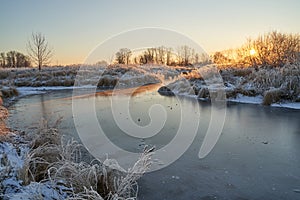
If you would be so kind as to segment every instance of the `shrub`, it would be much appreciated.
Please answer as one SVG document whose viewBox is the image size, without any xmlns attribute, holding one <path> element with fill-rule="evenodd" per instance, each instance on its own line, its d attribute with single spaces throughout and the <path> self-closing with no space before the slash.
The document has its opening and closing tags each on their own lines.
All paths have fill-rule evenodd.
<svg viewBox="0 0 300 200">
<path fill-rule="evenodd" d="M 145 149 L 140 158 L 133 167 L 127 170 L 122 169 L 115 160 L 107 159 L 102 163 L 97 160 L 87 163 L 82 161 L 81 154 L 83 147 L 77 142 L 73 140 L 65 141 L 60 137 L 56 128 L 59 121 L 50 127 L 46 121 L 42 120 L 39 128 L 37 134 L 29 135 L 27 139 L 32 140 L 31 145 L 31 149 L 26 156 L 23 167 L 19 170 L 19 176 L 23 181 L 24 184 L 30 184 L 34 181 L 45 182 L 50 181 L 52 185 L 63 185 L 64 189 L 70 188 L 69 195 L 70 199 L 94 198 L 97 199 L 135 199 L 137 195 L 137 181 L 149 168 L 151 163 L 150 159 L 152 154 L 153 148 Z"/>
<path fill-rule="evenodd" d="M 279 102 L 281 100 L 284 93 L 283 93 L 282 89 L 271 89 L 267 91 L 266 91 L 264 95 L 263 102 L 262 104 L 265 105 L 271 105 L 273 103 Z"/>
<path fill-rule="evenodd" d="M 9 77 L 9 71 L 7 70 L 0 70 L 0 79 L 5 79 Z"/>
<path fill-rule="evenodd" d="M 208 88 L 204 87 L 200 89 L 198 93 L 198 98 L 209 98 L 210 94 Z"/>
<path fill-rule="evenodd" d="M 221 68 L 226 68 L 229 66 L 242 66 L 246 67 L 250 66 L 261 67 L 259 66 L 278 67 L 282 67 L 286 64 L 294 64 L 300 61 L 299 53 L 300 45 L 300 34 L 291 34 L 281 33 L 276 31 L 272 31 L 253 39 L 249 38 L 244 45 L 239 48 L 226 50 L 221 52 L 217 52 L 212 56 L 214 63 L 218 64 Z"/>
<path fill-rule="evenodd" d="M 16 96 L 20 95 L 19 94 L 18 90 L 16 88 L 12 87 L 3 87 L 1 90 L 3 98 L 10 98 Z"/>
<path fill-rule="evenodd" d="M 244 77 L 249 75 L 252 74 L 252 69 L 250 68 L 246 68 L 242 69 L 234 69 L 232 70 L 232 74 L 235 76 Z"/>
</svg>

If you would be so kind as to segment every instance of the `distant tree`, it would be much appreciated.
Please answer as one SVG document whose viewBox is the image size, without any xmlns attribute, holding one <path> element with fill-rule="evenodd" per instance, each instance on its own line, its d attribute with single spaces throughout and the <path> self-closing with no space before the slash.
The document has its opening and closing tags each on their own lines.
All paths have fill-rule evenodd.
<svg viewBox="0 0 300 200">
<path fill-rule="evenodd" d="M 217 64 L 225 66 L 225 65 L 234 66 L 256 66 L 281 67 L 288 63 L 296 63 L 300 61 L 300 34 L 287 34 L 274 31 L 261 35 L 254 39 L 249 38 L 244 45 L 239 48 L 233 49 L 225 50 L 221 52 L 216 52 L 213 56 L 213 61 Z"/>
<path fill-rule="evenodd" d="M 119 50 L 116 54 L 116 60 L 118 64 L 129 64 L 130 58 L 132 54 L 131 50 L 127 48 L 123 48 Z"/>
<path fill-rule="evenodd" d="M 1 52 L 0 55 L 0 63 L 2 68 L 6 67 L 6 57 L 4 52 Z"/>
<path fill-rule="evenodd" d="M 274 31 L 261 36 L 260 36 L 254 40 L 248 40 L 247 45 L 245 45 L 249 48 L 245 50 L 249 52 L 251 50 L 255 52 L 254 59 L 250 61 L 255 61 L 255 64 L 261 65 L 265 65 L 277 67 L 281 67 L 287 63 L 294 63 L 299 61 L 300 43 L 300 34 L 287 34 L 281 33 Z"/>
<path fill-rule="evenodd" d="M 195 50 L 190 47 L 186 45 L 177 48 L 177 52 L 175 53 L 172 48 L 163 46 L 155 47 L 148 48 L 144 51 L 136 58 L 134 60 L 135 63 L 146 64 L 160 64 L 164 65 L 165 64 L 169 66 L 183 65 L 187 66 L 195 63 L 200 62 L 200 56 Z M 204 61 L 209 64 L 210 60 L 209 57 L 205 54 L 205 59 L 203 59 L 202 64 Z"/>
<path fill-rule="evenodd" d="M 52 56 L 52 51 L 49 47 L 44 35 L 40 33 L 32 33 L 30 40 L 28 41 L 27 48 L 28 53 L 30 57 L 34 62 L 34 63 L 38 65 L 39 70 L 41 70 L 41 67 L 47 64 L 49 64 Z"/>
<path fill-rule="evenodd" d="M 186 45 L 182 45 L 184 46 L 180 46 L 177 50 L 177 52 L 178 64 L 180 65 L 189 66 L 187 65 L 191 64 L 193 51 L 194 51 L 193 49 Z"/>
<path fill-rule="evenodd" d="M 198 53 L 196 53 L 195 56 L 194 63 L 197 64 L 200 62 L 200 57 Z"/>
<path fill-rule="evenodd" d="M 172 56 L 173 52 L 172 54 L 172 48 L 167 48 L 166 51 L 166 65 L 169 65 L 167 66 L 171 65 L 172 60 Z"/>
<path fill-rule="evenodd" d="M 15 51 L 10 51 L 6 53 L 3 53 L 5 52 L 0 53 L 0 66 L 3 68 L 7 67 L 10 68 L 30 67 L 31 65 L 30 58 L 27 56 L 19 52 Z"/>
<path fill-rule="evenodd" d="M 149 48 L 145 51 L 144 52 L 140 60 L 141 60 L 141 63 L 144 64 L 154 63 L 155 61 L 156 48 Z"/>
<path fill-rule="evenodd" d="M 26 67 L 30 67 L 31 65 L 30 58 L 19 52 L 15 51 L 9 51 L 8 53 L 7 51 L 6 58 L 7 62 L 6 67 L 17 68 Z"/>
<path fill-rule="evenodd" d="M 26 67 L 31 67 L 31 65 L 30 58 L 27 56 L 21 53 L 17 52 L 16 53 L 16 67 L 18 68 L 23 67 L 28 68 Z"/>
<path fill-rule="evenodd" d="M 231 63 L 231 59 L 229 58 L 227 57 L 229 56 L 223 55 L 225 54 L 221 52 L 218 52 L 214 53 L 214 54 L 212 59 L 214 63 L 222 65 L 226 65 L 230 63 Z"/>
<path fill-rule="evenodd" d="M 16 53 L 15 51 L 11 51 L 7 53 L 6 56 L 7 63 L 7 67 L 14 68 L 16 68 Z"/>
<path fill-rule="evenodd" d="M 194 64 L 203 65 L 212 64 L 212 62 L 211 58 L 208 54 L 204 53 L 198 54 L 200 53 L 196 53 L 194 57 Z"/>
<path fill-rule="evenodd" d="M 136 57 L 134 57 L 134 62 L 133 60 L 134 64 L 139 64 L 138 58 Z"/>
<path fill-rule="evenodd" d="M 166 50 L 164 49 L 167 49 L 163 46 L 161 46 L 153 49 L 155 49 L 155 63 L 158 64 L 165 64 L 165 56 Z"/>
<path fill-rule="evenodd" d="M 108 64 L 105 60 L 101 60 L 97 62 L 96 65 L 101 66 L 107 66 Z"/>
</svg>

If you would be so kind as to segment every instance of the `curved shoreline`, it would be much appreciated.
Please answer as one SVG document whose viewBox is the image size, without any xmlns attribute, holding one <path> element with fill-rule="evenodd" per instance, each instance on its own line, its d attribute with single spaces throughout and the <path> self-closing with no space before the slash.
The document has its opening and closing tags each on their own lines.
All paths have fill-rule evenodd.
<svg viewBox="0 0 300 200">
<path fill-rule="evenodd" d="M 53 91 L 67 90 L 78 89 L 87 89 L 96 88 L 93 86 L 79 87 L 69 86 L 71 87 L 59 86 L 56 86 L 52 87 L 16 87 L 17 91 L 18 89 L 19 95 L 12 98 L 13 99 L 8 99 L 7 103 L 6 103 L 5 107 L 9 107 L 21 98 L 33 95 L 42 94 Z M 262 105 L 262 96 L 258 96 L 252 97 L 240 95 L 236 98 L 226 98 L 226 101 L 229 102 L 247 104 L 253 104 Z M 300 110 L 300 102 L 284 102 L 280 103 L 274 103 L 270 105 L 270 107 L 287 108 L 289 109 Z M 199 100 L 200 101 L 209 101 L 209 99 L 203 99 L 199 98 L 195 95 L 184 94 L 174 93 L 174 95 L 178 95 L 184 97 L 191 98 L 195 98 Z M 148 86 L 154 86 L 158 85 L 156 82 L 155 84 L 145 85 Z M 113 91 L 111 89 L 103 91 L 106 93 L 109 91 Z M 132 88 L 130 88 L 125 88 L 121 90 L 128 90 Z M 165 95 L 160 93 L 160 95 L 165 96 L 171 96 L 169 95 Z"/>
<path fill-rule="evenodd" d="M 287 108 L 287 109 L 300 110 L 300 102 L 290 102 L 274 103 L 269 106 L 263 105 L 262 103 L 263 97 L 261 96 L 250 97 L 248 96 L 240 96 L 236 98 L 226 98 L 226 102 L 232 103 L 245 104 L 249 104 L 262 105 L 268 107 Z M 174 93 L 171 95 L 169 93 L 165 94 L 160 93 L 160 95 L 164 96 L 176 96 L 176 95 L 187 98 L 191 98 L 196 99 L 200 101 L 210 101 L 210 99 L 206 98 L 199 98 L 195 95 L 186 94 Z"/>
<path fill-rule="evenodd" d="M 18 90 L 19 94 L 18 96 L 15 96 L 11 98 L 6 99 L 4 103 L 1 96 L 0 97 L 0 135 L 6 134 L 10 132 L 12 131 L 7 127 L 6 123 L 9 113 L 7 108 L 14 104 L 17 101 L 22 98 L 33 95 L 43 94 L 52 91 L 66 90 L 79 89 L 94 88 L 93 86 L 87 87 L 78 87 L 70 86 L 72 87 L 58 86 L 56 86 L 52 87 L 21 87 L 15 88 Z M 253 104 L 262 105 L 262 97 L 258 96 L 254 97 L 242 96 L 240 96 L 234 99 L 232 98 L 226 99 L 226 101 L 232 103 Z M 300 110 L 300 103 L 294 102 L 284 102 L 282 103 L 276 103 L 269 106 L 271 107 L 284 108 L 296 110 Z M 200 99 L 195 95 L 182 94 L 174 93 L 174 95 L 177 95 L 188 98 L 194 98 L 200 101 L 210 101 L 207 99 Z M 169 95 L 165 95 L 160 93 L 160 95 L 167 96 L 171 96 Z M 158 84 L 150 84 L 154 86 Z M 131 88 L 127 88 L 126 90 L 130 89 Z M 107 91 L 105 91 L 106 95 Z M 112 90 L 107 90 L 110 91 Z"/>
</svg>

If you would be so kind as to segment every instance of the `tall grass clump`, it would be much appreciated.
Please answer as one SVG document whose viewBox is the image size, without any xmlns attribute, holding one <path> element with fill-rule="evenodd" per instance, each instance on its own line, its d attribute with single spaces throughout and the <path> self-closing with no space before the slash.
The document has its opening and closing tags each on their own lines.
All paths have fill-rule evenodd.
<svg viewBox="0 0 300 200">
<path fill-rule="evenodd" d="M 249 82 L 253 82 L 253 84 L 259 91 L 265 95 L 271 96 L 269 94 L 273 93 L 275 92 L 271 89 L 278 88 L 280 92 L 281 90 L 281 95 L 283 99 L 295 101 L 299 96 L 300 94 L 300 64 L 297 64 L 293 65 L 285 65 L 285 66 L 281 68 L 265 69 L 261 69 L 254 73 L 248 78 L 250 78 Z"/>
<path fill-rule="evenodd" d="M 67 188 L 66 192 L 69 199 L 136 199 L 138 190 L 137 181 L 149 168 L 151 163 L 151 157 L 153 149 L 145 149 L 133 167 L 127 170 L 122 169 L 118 164 L 116 160 L 108 159 L 102 162 L 96 159 L 90 162 L 83 161 L 82 154 L 84 147 L 75 140 L 67 140 L 59 135 L 58 131 L 55 127 L 59 122 L 54 126 L 49 126 L 46 120 L 42 120 L 38 133 L 29 136 L 31 141 L 30 145 L 30 149 L 25 158 L 23 166 L 19 171 L 19 177 L 23 182 L 24 185 L 28 185 L 34 182 L 45 183 L 49 183 L 54 188 Z"/>
<path fill-rule="evenodd" d="M 14 87 L 0 87 L 1 97 L 5 98 L 3 99 L 10 98 L 16 96 L 20 95 L 19 94 L 18 90 Z"/>
</svg>

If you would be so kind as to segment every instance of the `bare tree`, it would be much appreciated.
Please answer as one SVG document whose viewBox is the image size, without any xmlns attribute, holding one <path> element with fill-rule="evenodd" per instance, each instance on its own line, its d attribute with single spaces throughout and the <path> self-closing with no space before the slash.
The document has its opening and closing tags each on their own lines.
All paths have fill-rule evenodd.
<svg viewBox="0 0 300 200">
<path fill-rule="evenodd" d="M 166 65 L 170 65 L 171 64 L 172 54 L 172 48 L 167 48 L 166 51 Z"/>
<path fill-rule="evenodd" d="M 30 40 L 28 41 L 27 50 L 30 57 L 34 62 L 34 63 L 38 65 L 39 70 L 41 70 L 41 67 L 47 64 L 49 64 L 52 56 L 52 51 L 49 47 L 44 35 L 40 33 L 32 33 Z"/>
<path fill-rule="evenodd" d="M 130 59 L 130 58 L 132 54 L 131 50 L 127 48 L 123 48 L 119 50 L 116 54 L 116 60 L 118 64 L 125 64 L 125 62 L 128 66 Z"/>
<path fill-rule="evenodd" d="M 214 62 L 218 64 L 223 66 L 227 65 L 234 66 L 232 65 L 241 66 L 253 66 L 257 67 L 261 66 L 266 67 L 281 67 L 288 63 L 295 63 L 299 62 L 300 48 L 300 34 L 288 34 L 275 31 L 261 35 L 254 39 L 248 38 L 245 44 L 239 48 L 235 49 L 231 49 L 220 52 L 216 52 L 213 57 Z"/>
<path fill-rule="evenodd" d="M 190 64 L 191 64 L 192 59 L 193 49 L 186 45 L 185 45 L 178 47 L 177 51 L 177 55 L 178 63 L 179 65 L 188 66 Z"/>
<path fill-rule="evenodd" d="M 2 68 L 6 67 L 6 57 L 4 52 L 1 52 L 0 55 L 0 60 L 1 66 Z"/>
<path fill-rule="evenodd" d="M 4 52 L 0 53 L 0 65 L 3 69 L 5 67 L 12 68 L 29 67 L 31 66 L 30 59 L 29 57 L 19 52 L 15 51 L 10 51 L 5 54 Z"/>
<path fill-rule="evenodd" d="M 6 58 L 7 62 L 7 66 L 11 68 L 16 68 L 16 53 L 15 51 L 11 51 L 6 54 L 7 55 Z"/>
</svg>

